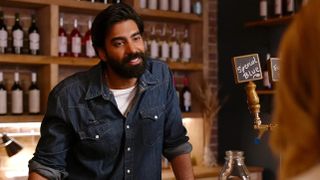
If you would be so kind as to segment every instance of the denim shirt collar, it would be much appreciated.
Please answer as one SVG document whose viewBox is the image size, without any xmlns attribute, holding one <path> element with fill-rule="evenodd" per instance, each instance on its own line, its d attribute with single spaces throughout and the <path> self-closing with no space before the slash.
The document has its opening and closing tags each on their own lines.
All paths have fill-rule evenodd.
<svg viewBox="0 0 320 180">
<path fill-rule="evenodd" d="M 104 83 L 103 72 L 105 67 L 102 61 L 100 61 L 100 63 L 91 68 L 88 72 L 88 82 L 89 82 L 85 98 L 85 100 L 88 100 L 101 96 L 106 100 L 111 100 L 113 96 L 106 83 Z M 139 79 L 138 84 L 139 89 L 140 87 L 140 92 L 145 90 L 152 86 L 157 84 L 159 81 L 150 71 L 148 68 L 149 66 L 148 64 L 146 70 Z"/>
</svg>

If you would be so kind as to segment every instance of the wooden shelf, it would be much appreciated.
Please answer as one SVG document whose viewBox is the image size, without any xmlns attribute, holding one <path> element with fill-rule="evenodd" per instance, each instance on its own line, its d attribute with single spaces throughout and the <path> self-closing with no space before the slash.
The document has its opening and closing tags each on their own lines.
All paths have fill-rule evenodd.
<svg viewBox="0 0 320 180">
<path fill-rule="evenodd" d="M 282 16 L 284 17 L 276 18 L 270 18 L 270 19 L 254 21 L 248 22 L 245 24 L 245 27 L 268 27 L 272 26 L 288 24 L 293 18 L 293 16 Z"/>
<path fill-rule="evenodd" d="M 160 20 L 177 22 L 182 23 L 187 23 L 202 22 L 202 17 L 191 13 L 185 13 L 169 11 L 156 10 L 144 9 L 137 9 L 137 12 L 146 20 Z"/>
<path fill-rule="evenodd" d="M 202 114 L 199 112 L 185 112 L 187 113 L 182 113 L 183 118 L 202 118 Z"/>
<path fill-rule="evenodd" d="M 168 62 L 169 67 L 173 70 L 180 70 L 195 71 L 202 71 L 203 69 L 203 64 L 201 63 L 186 63 L 172 62 Z"/>
<path fill-rule="evenodd" d="M 43 118 L 43 115 L 26 115 L 22 114 L 24 115 L 8 115 L 0 116 L 0 123 L 19 122 L 41 122 Z"/>
<path fill-rule="evenodd" d="M 257 94 L 262 95 L 271 95 L 275 94 L 275 91 L 273 90 L 256 90 Z"/>
</svg>

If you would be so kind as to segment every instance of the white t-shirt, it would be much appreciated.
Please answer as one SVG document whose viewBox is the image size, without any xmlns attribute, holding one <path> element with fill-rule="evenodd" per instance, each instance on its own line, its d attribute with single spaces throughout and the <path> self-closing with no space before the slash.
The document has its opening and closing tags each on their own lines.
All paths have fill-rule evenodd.
<svg viewBox="0 0 320 180">
<path fill-rule="evenodd" d="M 136 87 L 138 86 L 134 86 L 126 89 L 110 89 L 110 90 L 113 94 L 115 98 L 118 108 L 123 115 L 125 115 L 127 109 L 134 97 L 136 93 L 137 88 Z"/>
</svg>

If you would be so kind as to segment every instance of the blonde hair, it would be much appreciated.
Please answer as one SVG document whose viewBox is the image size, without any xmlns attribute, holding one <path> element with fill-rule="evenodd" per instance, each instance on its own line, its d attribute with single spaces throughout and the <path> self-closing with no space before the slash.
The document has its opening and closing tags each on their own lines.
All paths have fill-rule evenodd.
<svg viewBox="0 0 320 180">
<path fill-rule="evenodd" d="M 305 171 L 316 164 L 320 162 L 320 69 L 320 0 L 310 0 L 308 4 L 295 16 L 284 36 L 281 42 L 279 53 L 280 59 L 280 79 L 276 89 L 275 102 L 275 109 L 273 115 L 273 122 L 279 123 L 279 127 L 271 133 L 270 143 L 272 148 L 281 158 L 279 175 L 279 179 L 284 180 L 299 174 Z"/>
</svg>

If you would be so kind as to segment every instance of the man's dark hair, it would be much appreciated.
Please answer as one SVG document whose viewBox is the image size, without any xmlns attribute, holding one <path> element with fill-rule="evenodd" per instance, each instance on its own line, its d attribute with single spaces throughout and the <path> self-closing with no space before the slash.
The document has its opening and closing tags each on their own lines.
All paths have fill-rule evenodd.
<svg viewBox="0 0 320 180">
<path fill-rule="evenodd" d="M 91 30 L 93 46 L 94 46 L 97 51 L 97 48 L 104 48 L 106 36 L 112 26 L 117 23 L 120 22 L 127 20 L 132 20 L 136 23 L 141 34 L 143 34 L 144 30 L 144 26 L 143 22 L 141 18 L 135 11 L 132 7 L 124 3 L 119 3 L 115 4 L 112 4 L 97 15 L 93 22 Z"/>
</svg>

